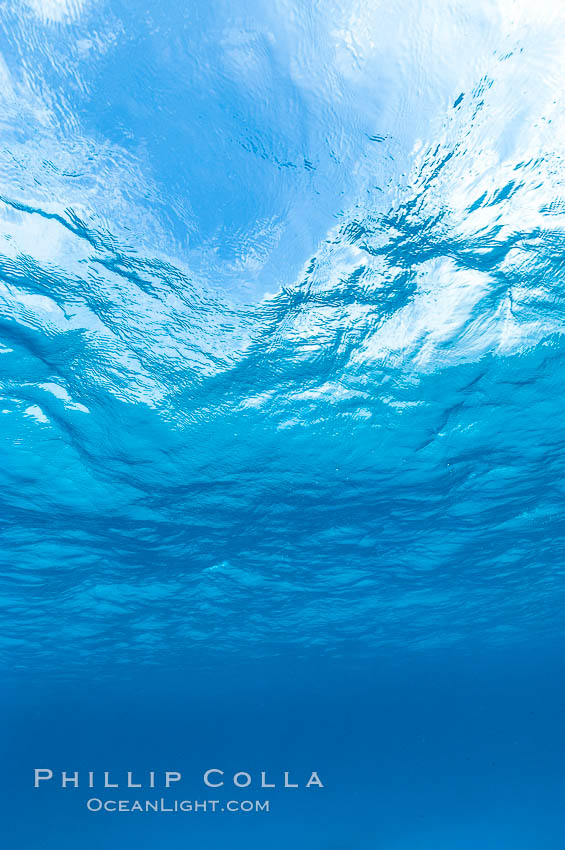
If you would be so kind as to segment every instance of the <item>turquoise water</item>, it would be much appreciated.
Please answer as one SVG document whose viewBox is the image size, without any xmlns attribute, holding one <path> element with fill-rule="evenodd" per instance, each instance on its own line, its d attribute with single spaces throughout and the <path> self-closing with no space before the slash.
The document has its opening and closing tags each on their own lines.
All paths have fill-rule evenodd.
<svg viewBox="0 0 565 850">
<path fill-rule="evenodd" d="M 111 0 L 9 0 L 0 7 L 0 379 L 3 659 L 7 833 L 9 849 L 232 847 L 332 850 L 556 850 L 563 846 L 563 689 L 560 667 L 564 632 L 563 403 L 565 300 L 565 128 L 561 101 L 565 12 L 555 3 L 406 0 L 401 3 L 118 2 Z M 81 790 L 33 789 L 33 770 L 152 770 L 195 770 L 226 764 L 226 770 L 324 771 L 324 790 L 275 793 L 274 812 L 237 819 L 88 814 Z"/>
</svg>

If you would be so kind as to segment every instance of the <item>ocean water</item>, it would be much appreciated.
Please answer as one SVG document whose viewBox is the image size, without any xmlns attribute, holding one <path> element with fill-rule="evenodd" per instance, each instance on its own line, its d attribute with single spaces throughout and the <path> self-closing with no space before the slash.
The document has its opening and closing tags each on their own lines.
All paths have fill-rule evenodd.
<svg viewBox="0 0 565 850">
<path fill-rule="evenodd" d="M 270 2 L 210 0 L 5 0 L 0 6 L 0 393 L 2 747 L 0 843 L 8 850 L 185 850 L 304 850 L 559 850 L 565 845 L 564 505 L 565 253 L 565 7 L 551 0 L 367 0 Z M 268 799 L 258 784 L 262 770 L 277 778 L 269 813 L 120 813 L 87 811 L 88 788 L 60 788 L 61 772 L 181 771 L 183 798 L 207 799 L 201 776 L 208 768 L 251 772 L 254 781 L 233 799 Z M 281 789 L 285 770 L 302 785 L 317 770 L 325 787 Z M 35 768 L 54 770 L 54 779 L 33 788 Z"/>
</svg>

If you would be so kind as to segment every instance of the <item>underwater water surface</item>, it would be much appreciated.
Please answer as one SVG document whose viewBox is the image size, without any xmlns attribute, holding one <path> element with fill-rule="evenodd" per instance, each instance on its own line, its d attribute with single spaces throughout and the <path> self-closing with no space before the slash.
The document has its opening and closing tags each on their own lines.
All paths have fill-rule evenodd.
<svg viewBox="0 0 565 850">
<path fill-rule="evenodd" d="M 551 0 L 458 0 L 232 1 L 6 0 L 0 6 L 0 439 L 3 791 L 7 811 L 0 823 L 8 850 L 198 848 L 353 850 L 555 850 L 564 846 L 564 640 L 565 120 L 565 7 Z M 35 793 L 32 768 L 50 766 L 63 770 L 211 767 L 324 773 L 324 790 L 278 791 L 270 815 L 192 819 L 179 815 L 95 815 L 83 809 L 83 792 Z"/>
</svg>

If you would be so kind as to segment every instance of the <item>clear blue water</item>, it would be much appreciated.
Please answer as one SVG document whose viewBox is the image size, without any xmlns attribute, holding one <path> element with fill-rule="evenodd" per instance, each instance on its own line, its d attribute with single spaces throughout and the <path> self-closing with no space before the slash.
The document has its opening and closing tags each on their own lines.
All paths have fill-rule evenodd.
<svg viewBox="0 0 565 850">
<path fill-rule="evenodd" d="M 8 850 L 198 848 L 362 850 L 561 850 L 564 840 L 564 537 L 565 121 L 563 110 L 565 10 L 550 0 L 343 2 L 6 0 L 0 7 L 0 488 L 2 527 L 2 801 L 9 804 L 0 824 Z M 268 816 L 94 815 L 83 807 L 87 792 L 33 787 L 33 770 L 183 770 L 195 796 L 203 769 L 226 765 L 226 770 L 321 771 L 324 790 L 274 791 Z"/>
</svg>

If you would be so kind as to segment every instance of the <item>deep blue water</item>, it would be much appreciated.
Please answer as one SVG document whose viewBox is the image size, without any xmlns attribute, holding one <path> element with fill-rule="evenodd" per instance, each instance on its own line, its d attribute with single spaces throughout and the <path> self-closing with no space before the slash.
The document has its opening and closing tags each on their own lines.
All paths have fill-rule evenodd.
<svg viewBox="0 0 565 850">
<path fill-rule="evenodd" d="M 0 6 L 0 441 L 2 727 L 3 731 L 1 845 L 10 850 L 185 850 L 283 850 L 560 850 L 565 842 L 564 520 L 565 236 L 565 9 L 550 0 L 442 0 L 285 2 L 162 0 L 6 0 Z M 228 772 L 322 774 L 324 789 L 274 790 L 269 814 L 90 813 L 86 788 L 33 787 L 33 771 L 183 771 L 183 797 L 203 799 L 202 771 L 223 766 Z"/>
</svg>

